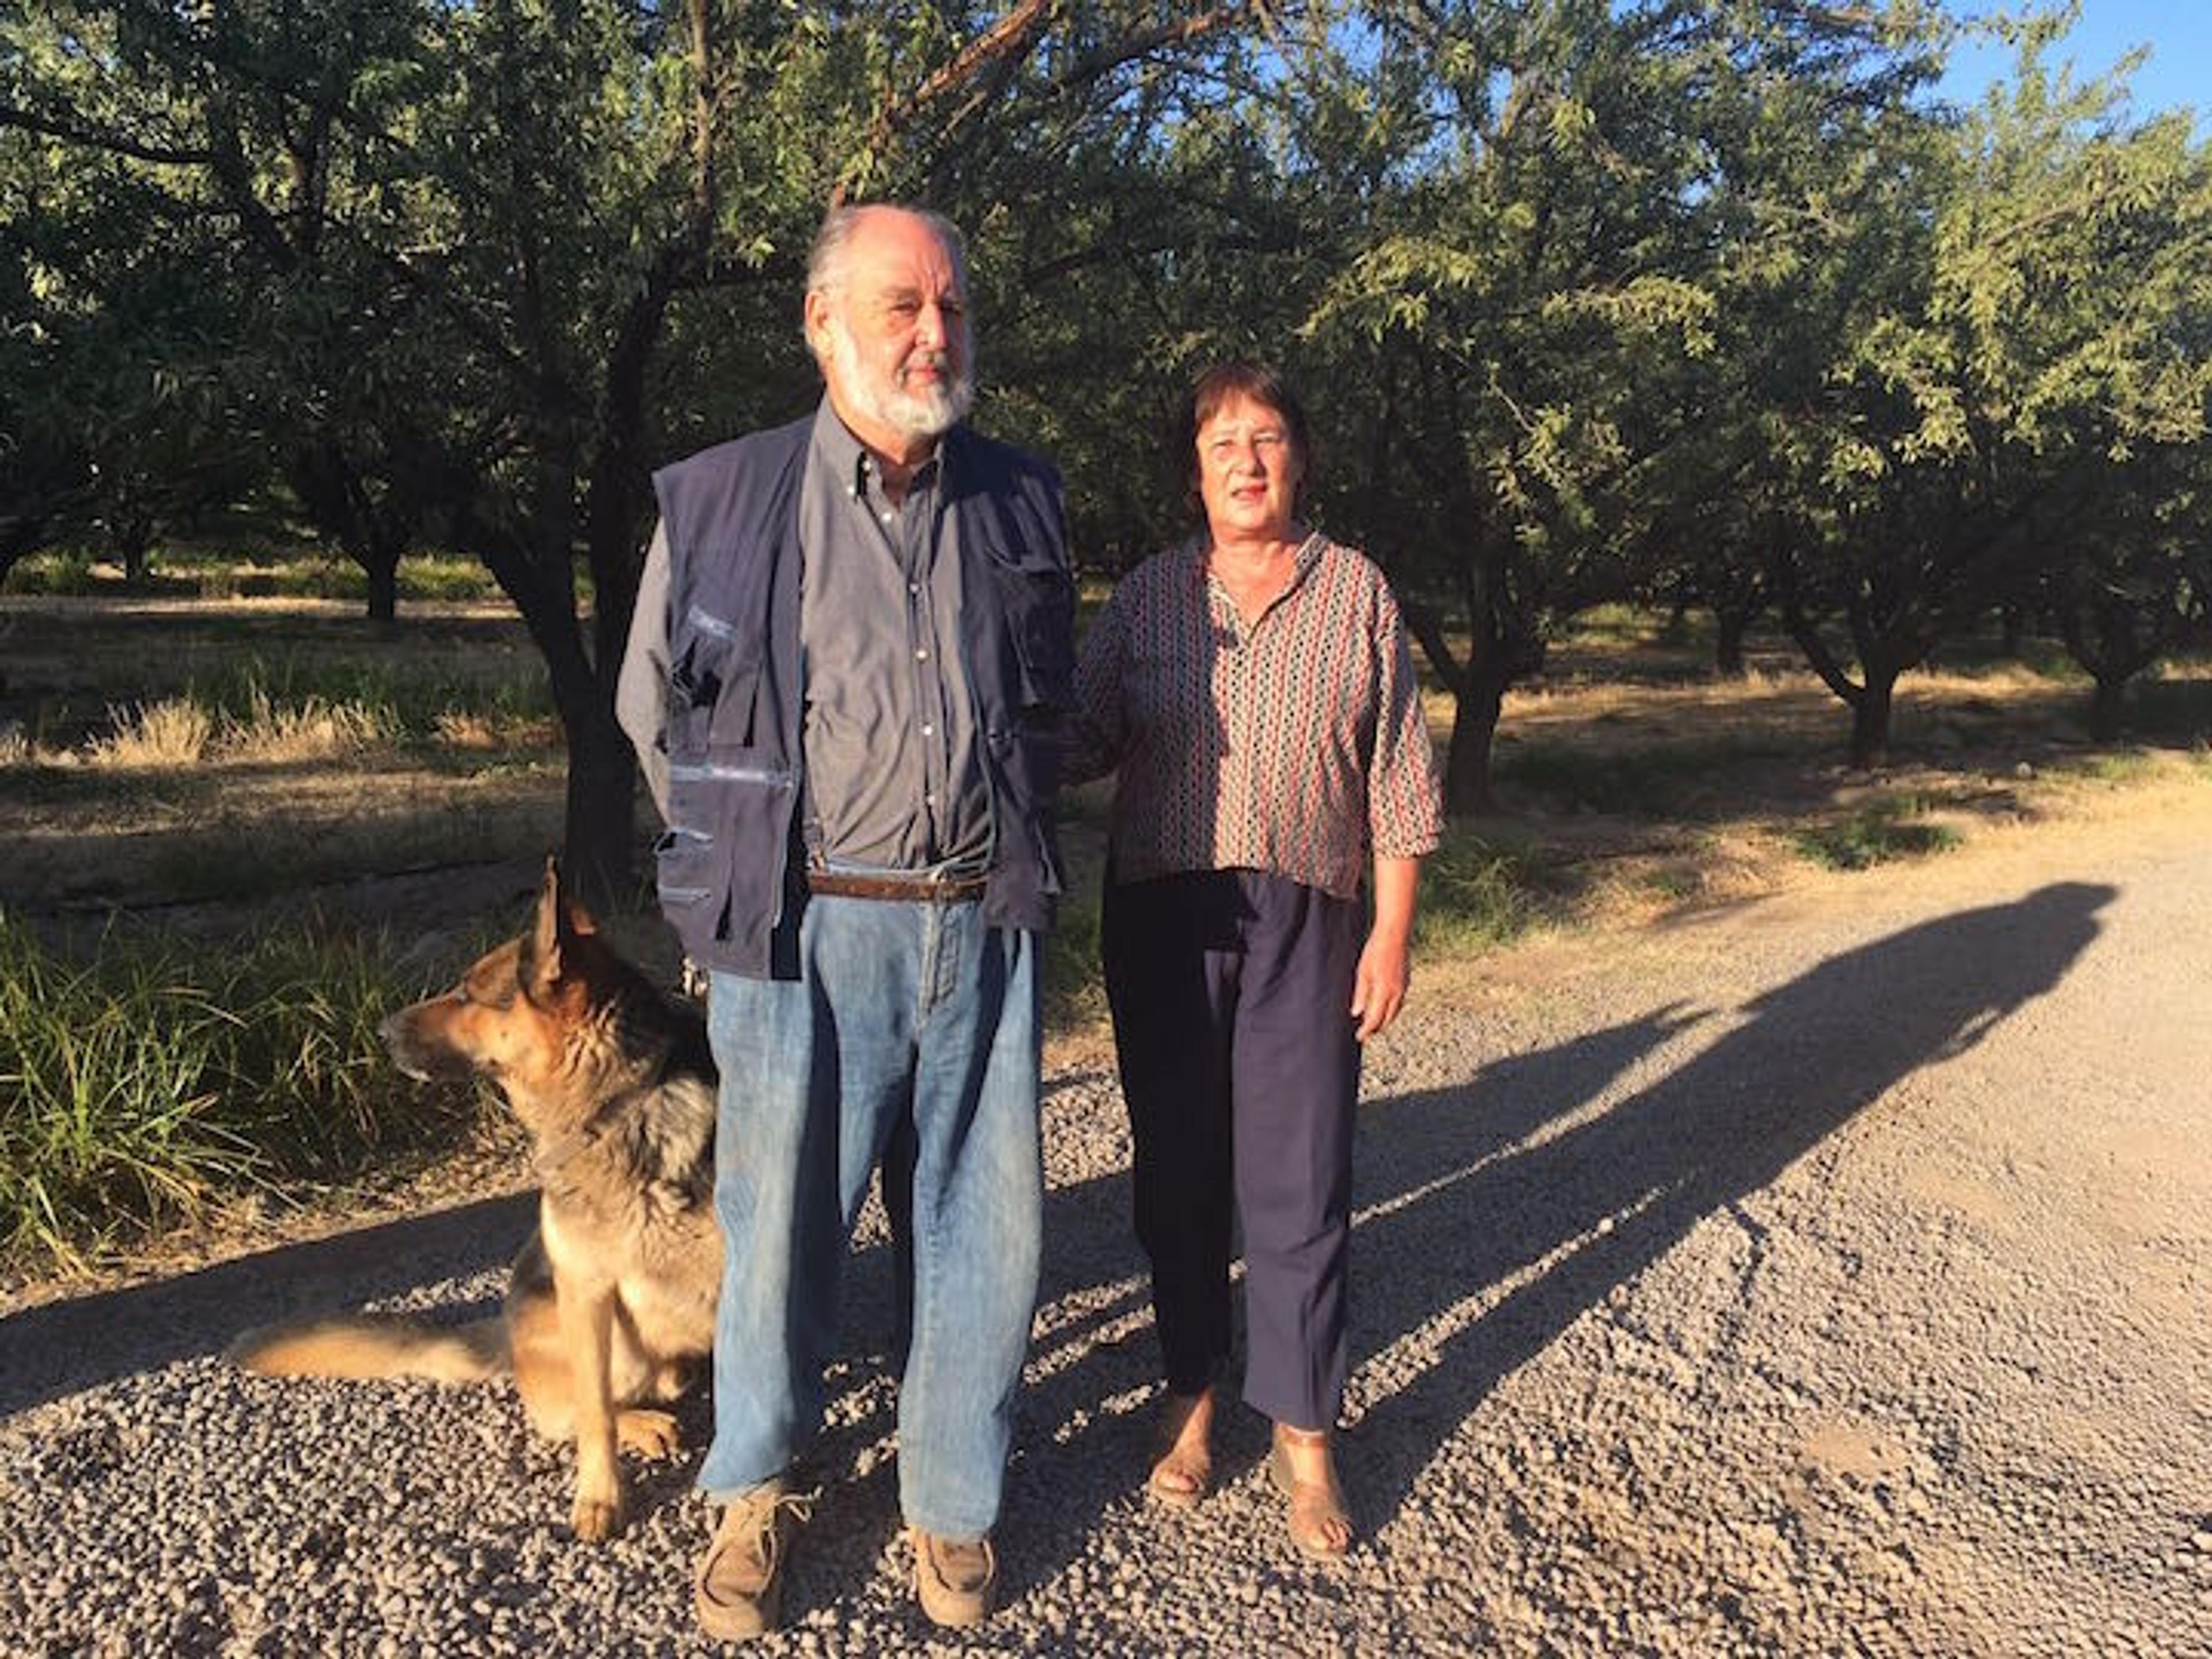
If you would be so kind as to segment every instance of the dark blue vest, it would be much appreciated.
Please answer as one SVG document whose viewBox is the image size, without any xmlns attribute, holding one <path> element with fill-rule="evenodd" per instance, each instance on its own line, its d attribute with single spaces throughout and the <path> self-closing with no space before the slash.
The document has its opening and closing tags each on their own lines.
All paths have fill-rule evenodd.
<svg viewBox="0 0 2212 1659">
<path fill-rule="evenodd" d="M 662 469 L 653 478 L 671 556 L 667 641 L 671 674 L 663 726 L 670 769 L 668 826 L 658 846 L 658 881 L 662 906 L 693 962 L 754 978 L 796 973 L 795 933 L 804 902 L 799 501 L 814 416 L 793 424 L 724 444 Z M 1054 823 L 1060 723 L 1072 699 L 1073 587 L 1066 562 L 1060 480 L 1046 464 L 959 427 L 945 436 L 945 509 L 957 516 L 963 579 L 962 646 L 971 684 L 994 822 L 994 857 L 983 902 L 988 925 L 1034 929 L 1047 927 L 1062 881 Z"/>
</svg>

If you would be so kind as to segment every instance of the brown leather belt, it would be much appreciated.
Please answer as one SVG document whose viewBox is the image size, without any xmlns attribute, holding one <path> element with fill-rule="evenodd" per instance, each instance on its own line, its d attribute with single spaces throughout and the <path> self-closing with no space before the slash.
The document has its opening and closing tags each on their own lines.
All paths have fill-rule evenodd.
<svg viewBox="0 0 2212 1659">
<path fill-rule="evenodd" d="M 985 890 L 988 878 L 979 875 L 956 878 L 942 878 L 864 875 L 811 868 L 805 872 L 808 889 L 813 894 L 865 899 L 915 902 L 951 903 L 980 898 Z"/>
</svg>

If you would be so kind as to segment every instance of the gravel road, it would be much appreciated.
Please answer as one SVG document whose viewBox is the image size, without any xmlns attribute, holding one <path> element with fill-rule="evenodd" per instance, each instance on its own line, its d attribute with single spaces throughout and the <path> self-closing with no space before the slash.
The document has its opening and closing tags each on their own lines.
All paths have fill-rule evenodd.
<svg viewBox="0 0 2212 1659">
<path fill-rule="evenodd" d="M 1643 929 L 1529 943 L 1453 984 L 1417 985 L 1414 1010 L 1372 1054 L 1358 1156 L 1353 1378 L 1344 1459 L 1364 1540 L 1344 1570 L 1310 1568 L 1289 1551 L 1264 1474 L 1264 1425 L 1230 1414 L 1224 1488 L 1194 1516 L 1156 1513 L 1138 1497 L 1153 1364 L 1143 1280 L 1127 1231 L 1127 1143 L 1110 1075 L 1064 1072 L 1050 1082 L 1047 1275 L 1001 1540 L 1007 1605 L 968 1650 L 1084 1654 L 2212 1655 L 2212 814 L 2202 789 L 2154 811 L 1996 836 L 1924 865 L 1808 881 L 1763 902 Z M 697 1653 L 688 1580 L 709 1515 L 689 1486 L 697 1454 L 634 1470 L 640 1520 L 614 1544 L 586 1547 L 565 1535 L 570 1460 L 529 1435 L 510 1389 L 273 1382 L 234 1375 L 214 1356 L 239 1328 L 300 1307 L 423 1305 L 458 1316 L 493 1302 L 527 1200 L 507 1196 L 0 1319 L 0 1651 L 35 1655 Z M 888 1252 L 866 1237 L 819 1472 L 826 1486 L 771 1652 L 872 1655 L 933 1648 L 905 1583 L 880 1354 Z"/>
</svg>

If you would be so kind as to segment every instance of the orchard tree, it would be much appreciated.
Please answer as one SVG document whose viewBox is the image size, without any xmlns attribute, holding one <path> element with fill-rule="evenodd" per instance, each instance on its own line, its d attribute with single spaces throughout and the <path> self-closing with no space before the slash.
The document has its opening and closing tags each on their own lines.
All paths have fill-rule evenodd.
<svg viewBox="0 0 2212 1659">
<path fill-rule="evenodd" d="M 1370 19 L 1380 59 L 1427 66 L 1412 85 L 1401 183 L 1352 222 L 1360 244 L 1307 326 L 1345 364 L 1366 361 L 1379 453 L 1359 510 L 1382 545 L 1405 550 L 1393 567 L 1412 627 L 1455 705 L 1446 786 L 1455 811 L 1488 803 L 1491 746 L 1506 688 L 1538 671 L 1558 618 L 1626 586 L 1631 554 L 1697 527 L 1658 493 L 1668 466 L 1709 438 L 1711 416 L 1687 397 L 1688 367 L 1713 349 L 1721 284 L 1729 117 L 1778 87 L 1800 89 L 1787 108 L 1808 124 L 1902 95 L 1922 38 L 1912 18 L 1802 9 L 1559 0 L 1514 4 L 1377 6 Z M 1705 477 L 1732 470 L 1708 458 Z"/>
<path fill-rule="evenodd" d="M 2189 142 L 2184 117 L 2132 126 L 2124 119 L 2124 73 L 2079 84 L 2043 67 L 2050 19 L 2025 28 L 2017 77 L 1959 125 L 1940 153 L 1917 148 L 1871 211 L 1895 229 L 1863 286 L 1860 325 L 1830 373 L 1832 394 L 1814 425 L 1820 491 L 1807 490 L 1776 564 L 1784 615 L 1817 672 L 1852 707 L 1851 763 L 1869 768 L 1885 760 L 1896 677 L 1996 603 L 2039 587 L 2075 603 L 2087 592 L 2169 603 L 2180 538 L 2155 528 L 2187 517 L 2163 492 L 2190 472 L 2165 453 L 2201 446 L 2212 369 L 2203 349 L 2207 260 L 2212 251 L 2202 152 Z M 2118 633 L 2103 665 L 2123 678 L 2148 659 Z M 1847 625 L 1847 652 L 1821 626 L 1824 615 Z"/>
<path fill-rule="evenodd" d="M 789 415 L 813 380 L 793 341 L 803 253 L 824 205 L 839 197 L 921 185 L 978 203 L 989 187 L 958 184 L 1001 138 L 1073 146 L 1258 6 L 1206 11 L 1130 3 L 802 9 L 746 0 L 251 0 L 204 11 L 124 0 L 46 7 L 0 25 L 0 129 L 58 145 L 56 175 L 88 160 L 127 173 L 159 198 L 146 222 L 159 229 L 195 222 L 223 238 L 215 262 L 252 295 L 228 316 L 229 346 L 263 367 L 294 489 L 334 534 L 380 568 L 422 520 L 491 568 L 543 653 L 568 747 L 567 862 L 599 897 L 625 886 L 631 851 L 634 758 L 611 714 L 611 692 L 634 600 L 655 458 L 729 431 L 732 415 Z"/>
</svg>

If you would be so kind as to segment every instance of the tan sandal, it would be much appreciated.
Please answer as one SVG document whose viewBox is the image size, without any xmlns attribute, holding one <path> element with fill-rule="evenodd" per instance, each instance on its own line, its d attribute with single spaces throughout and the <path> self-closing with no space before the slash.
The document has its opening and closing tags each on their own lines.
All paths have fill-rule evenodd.
<svg viewBox="0 0 2212 1659">
<path fill-rule="evenodd" d="M 1352 1539 L 1351 1518 L 1330 1457 L 1325 1479 L 1318 1481 L 1301 1480 L 1293 1472 L 1286 1443 L 1293 1432 L 1278 1425 L 1271 1449 L 1268 1466 L 1271 1481 L 1287 1501 L 1287 1525 L 1291 1541 L 1304 1557 L 1319 1562 L 1332 1563 L 1344 1560 Z M 1315 1435 L 1325 1442 L 1326 1435 Z"/>
<path fill-rule="evenodd" d="M 1182 1435 L 1208 1395 L 1193 1396 L 1178 1413 L 1177 1407 L 1183 1397 L 1169 1395 L 1154 1442 L 1155 1455 L 1144 1486 L 1148 1498 L 1167 1508 L 1184 1512 L 1196 1509 L 1211 1490 L 1213 1472 L 1209 1446 L 1203 1441 L 1195 1447 L 1182 1444 Z"/>
</svg>

